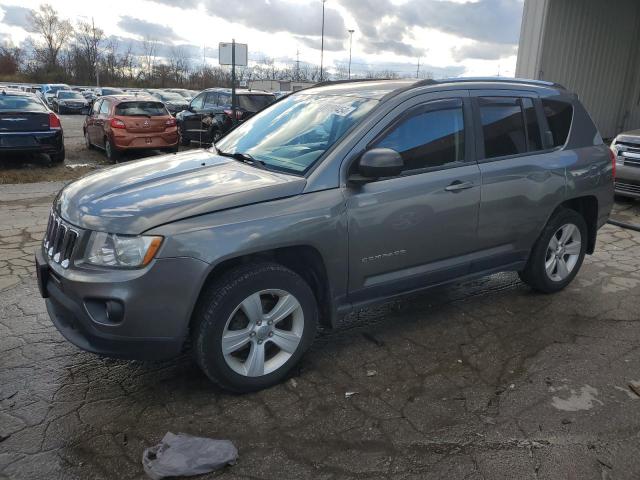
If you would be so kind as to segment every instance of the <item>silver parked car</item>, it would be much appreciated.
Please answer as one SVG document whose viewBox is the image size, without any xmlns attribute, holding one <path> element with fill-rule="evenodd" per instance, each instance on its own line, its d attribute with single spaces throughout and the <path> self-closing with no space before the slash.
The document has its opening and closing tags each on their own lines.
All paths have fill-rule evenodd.
<svg viewBox="0 0 640 480">
<path fill-rule="evenodd" d="M 634 130 L 619 134 L 612 143 L 611 147 L 616 157 L 616 167 L 615 194 L 633 198 L 640 198 L 640 130 Z"/>
<path fill-rule="evenodd" d="M 594 252 L 597 230 L 607 221 L 613 202 L 613 156 L 576 96 L 549 82 L 496 79 L 455 79 L 451 80 L 355 81 L 324 84 L 287 96 L 248 119 L 208 150 L 193 150 L 101 170 L 66 186 L 55 199 L 42 247 L 36 253 L 39 286 L 52 321 L 71 343 L 98 354 L 129 358 L 164 358 L 177 356 L 188 343 L 206 376 L 235 392 L 261 389 L 282 380 L 312 343 L 319 323 L 329 328 L 347 313 L 405 293 L 506 270 L 517 271 L 524 282 L 540 292 L 555 293 L 568 285 L 578 273 L 585 255 Z"/>
</svg>

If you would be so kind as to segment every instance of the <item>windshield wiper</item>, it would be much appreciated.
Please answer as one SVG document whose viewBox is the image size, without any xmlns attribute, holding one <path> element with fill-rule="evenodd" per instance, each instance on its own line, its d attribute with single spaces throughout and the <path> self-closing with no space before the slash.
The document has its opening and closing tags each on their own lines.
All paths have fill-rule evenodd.
<svg viewBox="0 0 640 480">
<path fill-rule="evenodd" d="M 224 152 L 218 149 L 214 144 L 214 148 L 219 155 L 231 158 L 256 167 L 262 169 L 266 169 L 267 167 L 264 161 L 256 159 L 247 153 L 235 152 L 234 153 Z"/>
</svg>

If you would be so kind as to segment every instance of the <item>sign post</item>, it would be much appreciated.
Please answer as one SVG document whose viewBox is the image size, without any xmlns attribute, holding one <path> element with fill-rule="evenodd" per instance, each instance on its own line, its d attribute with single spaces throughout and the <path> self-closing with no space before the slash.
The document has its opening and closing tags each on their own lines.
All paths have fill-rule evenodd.
<svg viewBox="0 0 640 480">
<path fill-rule="evenodd" d="M 236 83 L 236 78 L 235 69 L 236 65 L 241 66 L 247 66 L 248 62 L 247 48 L 247 44 L 240 44 L 235 42 L 234 38 L 231 43 L 219 43 L 219 61 L 220 65 L 231 65 L 232 83 L 232 121 L 234 125 L 237 123 L 236 108 L 237 110 Z"/>
</svg>

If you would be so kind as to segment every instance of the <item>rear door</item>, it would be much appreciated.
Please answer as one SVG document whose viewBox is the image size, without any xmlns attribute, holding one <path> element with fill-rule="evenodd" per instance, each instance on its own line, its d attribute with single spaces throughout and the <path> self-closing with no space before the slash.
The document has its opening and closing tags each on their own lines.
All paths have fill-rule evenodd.
<svg viewBox="0 0 640 480">
<path fill-rule="evenodd" d="M 349 295 L 352 302 L 360 302 L 422 287 L 465 275 L 469 269 L 469 255 L 476 247 L 476 231 L 480 198 L 480 171 L 474 160 L 473 132 L 471 126 L 471 108 L 465 90 L 420 95 L 400 105 L 356 147 L 356 151 L 379 147 L 391 148 L 401 153 L 405 163 L 405 171 L 397 177 L 380 179 L 363 185 L 349 185 L 346 189 L 349 241 Z"/>
<path fill-rule="evenodd" d="M 208 92 L 202 92 L 191 101 L 188 111 L 182 113 L 182 133 L 188 138 L 194 140 L 199 140 L 201 133 L 201 115 L 203 110 L 204 102 Z"/>
<path fill-rule="evenodd" d="M 98 113 L 94 121 L 95 128 L 94 133 L 95 137 L 93 143 L 98 146 L 104 148 L 105 144 L 105 128 L 107 123 L 110 119 L 109 118 L 111 103 L 107 98 L 104 98 L 101 103 Z"/>
<path fill-rule="evenodd" d="M 171 116 L 161 102 L 137 101 L 126 101 L 120 103 L 115 107 L 114 116 L 123 121 L 126 129 L 129 133 L 150 134 L 164 133 L 167 121 Z"/>
<path fill-rule="evenodd" d="M 481 271 L 501 266 L 514 265 L 527 259 L 529 251 L 556 205 L 564 199 L 565 183 L 564 152 L 553 150 L 551 145 L 546 145 L 541 126 L 544 121 L 540 101 L 535 93 L 526 91 L 490 90 L 486 91 L 472 91 L 478 155 L 478 161 L 482 177 L 482 192 L 478 228 L 478 248 L 482 257 L 472 263 L 472 271 Z"/>
<path fill-rule="evenodd" d="M 96 129 L 97 129 L 96 122 L 98 119 L 99 112 L 102 101 L 101 99 L 96 99 L 93 104 L 92 108 L 88 117 L 87 118 L 86 126 L 87 132 L 89 136 L 90 142 L 95 145 L 97 136 Z"/>
</svg>

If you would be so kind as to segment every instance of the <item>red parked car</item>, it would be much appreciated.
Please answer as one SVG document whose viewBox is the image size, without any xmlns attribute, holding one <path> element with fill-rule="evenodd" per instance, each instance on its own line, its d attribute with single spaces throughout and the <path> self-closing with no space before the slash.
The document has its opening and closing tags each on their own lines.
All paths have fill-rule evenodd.
<svg viewBox="0 0 640 480">
<path fill-rule="evenodd" d="M 115 162 L 125 152 L 133 150 L 145 150 L 158 149 L 170 152 L 177 152 L 179 140 L 175 118 L 170 114 L 162 102 L 149 98 L 144 98 L 122 95 L 100 97 L 96 100 L 89 114 L 85 120 L 83 129 L 87 148 L 97 147 L 104 150 L 108 159 Z"/>
</svg>

